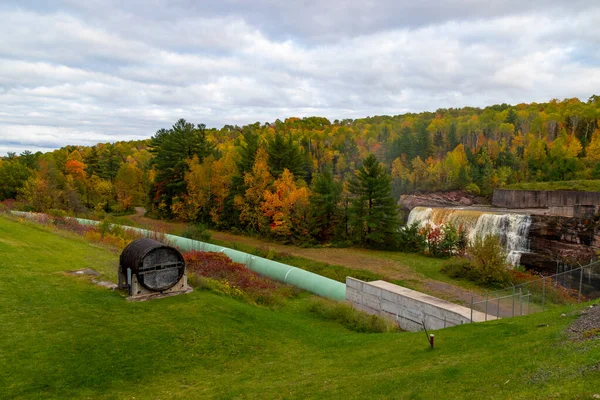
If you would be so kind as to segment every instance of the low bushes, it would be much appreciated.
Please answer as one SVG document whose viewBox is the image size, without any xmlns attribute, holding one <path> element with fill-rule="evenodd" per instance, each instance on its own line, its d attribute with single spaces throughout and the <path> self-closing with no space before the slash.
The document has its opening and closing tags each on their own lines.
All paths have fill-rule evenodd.
<svg viewBox="0 0 600 400">
<path fill-rule="evenodd" d="M 299 290 L 290 286 L 279 283 L 259 275 L 242 264 L 234 262 L 224 254 L 212 252 L 191 251 L 184 253 L 184 258 L 187 264 L 188 271 L 191 276 L 191 283 L 232 297 L 240 298 L 253 303 L 271 306 L 276 306 L 281 304 L 285 298 L 294 296 Z M 239 295 L 239 290 L 245 295 Z"/>
<path fill-rule="evenodd" d="M 201 224 L 191 224 L 186 227 L 186 230 L 182 234 L 182 236 L 187 238 L 204 242 L 210 241 L 212 235 L 208 231 L 205 225 Z"/>
<path fill-rule="evenodd" d="M 574 303 L 578 301 L 579 295 L 578 289 L 569 289 L 559 284 L 557 285 L 555 280 L 548 278 L 543 279 L 540 275 L 531 271 L 523 271 L 515 269 L 510 271 L 511 282 L 515 285 L 520 285 L 530 292 L 536 295 L 536 297 L 540 297 L 544 295 L 547 303 L 561 304 Z"/>
<path fill-rule="evenodd" d="M 458 229 L 450 224 L 435 226 L 429 224 L 424 227 L 420 227 L 418 223 L 401 227 L 398 233 L 398 249 L 402 251 L 411 252 L 416 252 L 435 257 L 446 257 L 463 254 L 468 244 L 468 241 L 465 230 L 460 227 Z"/>
<path fill-rule="evenodd" d="M 365 333 L 379 333 L 390 332 L 399 330 L 398 326 L 392 322 L 375 315 L 369 315 L 353 308 L 347 304 L 323 299 L 314 299 L 308 303 L 308 311 L 324 319 L 333 320 L 341 324 L 348 329 L 356 332 Z"/>
<path fill-rule="evenodd" d="M 134 240 L 143 237 L 140 233 L 114 223 L 108 217 L 102 221 L 97 225 L 80 224 L 76 219 L 64 216 L 60 209 L 52 214 L 37 213 L 30 214 L 24 218 L 38 224 L 54 227 L 59 230 L 76 234 L 83 237 L 92 242 L 100 244 L 111 248 L 121 250 Z M 166 243 L 164 232 L 159 231 L 157 232 L 152 232 L 151 238 Z"/>
<path fill-rule="evenodd" d="M 485 286 L 491 286 L 502 285 L 510 283 L 510 278 L 509 271 L 506 259 L 507 255 L 498 236 L 494 235 L 488 235 L 484 237 L 479 236 L 475 237 L 472 243 L 467 247 L 467 256 L 471 263 L 473 270 L 477 272 L 478 276 L 477 282 Z"/>
<path fill-rule="evenodd" d="M 441 267 L 441 271 L 452 278 L 464 278 L 473 281 L 480 285 L 490 287 L 498 287 L 510 284 L 510 275 L 506 260 L 506 254 L 501 244 L 499 237 L 491 235 L 482 238 L 477 236 L 474 240 L 468 247 L 465 257 L 455 257 L 450 259 Z"/>
</svg>

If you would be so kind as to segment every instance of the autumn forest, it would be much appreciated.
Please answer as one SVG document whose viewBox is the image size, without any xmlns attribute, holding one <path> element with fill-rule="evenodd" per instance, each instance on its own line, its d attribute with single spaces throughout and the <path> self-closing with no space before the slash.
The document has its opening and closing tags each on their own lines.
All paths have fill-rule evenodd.
<svg viewBox="0 0 600 400">
<path fill-rule="evenodd" d="M 35 211 L 61 210 L 74 215 L 96 216 L 131 212 L 134 206 L 144 206 L 154 218 L 181 220 L 212 228 L 259 234 L 284 242 L 307 243 L 352 243 L 384 246 L 399 223 L 396 204 L 402 193 L 458 189 L 488 197 L 494 189 L 517 183 L 600 179 L 600 96 L 592 96 L 587 100 L 570 99 L 510 106 L 505 104 L 479 108 L 441 109 L 437 111 L 330 121 L 321 117 L 291 118 L 281 121 L 209 129 L 197 121 L 178 120 L 170 127 L 163 127 L 147 140 L 97 144 L 91 147 L 69 146 L 44 154 L 28 152 L 9 154 L 0 161 L 0 196 L 3 206 Z"/>
</svg>

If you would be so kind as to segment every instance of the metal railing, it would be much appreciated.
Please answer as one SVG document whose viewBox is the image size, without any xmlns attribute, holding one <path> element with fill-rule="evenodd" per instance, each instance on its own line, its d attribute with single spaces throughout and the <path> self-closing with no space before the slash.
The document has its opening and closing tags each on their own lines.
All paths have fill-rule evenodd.
<svg viewBox="0 0 600 400">
<path fill-rule="evenodd" d="M 478 294 L 472 293 L 470 302 L 471 314 L 471 321 L 473 321 L 473 311 L 485 312 L 485 320 L 526 315 L 564 304 L 575 303 L 600 298 L 600 261 L 596 261 L 583 266 L 579 265 L 574 267 L 566 264 L 557 263 L 557 273 L 545 276 L 540 273 L 540 278 L 502 289 Z"/>
</svg>

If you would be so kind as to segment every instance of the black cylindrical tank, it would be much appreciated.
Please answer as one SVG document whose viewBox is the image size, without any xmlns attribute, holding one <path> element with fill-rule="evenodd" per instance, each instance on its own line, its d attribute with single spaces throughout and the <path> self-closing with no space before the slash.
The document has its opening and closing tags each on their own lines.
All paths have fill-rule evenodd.
<svg viewBox="0 0 600 400">
<path fill-rule="evenodd" d="M 153 291 L 161 291 L 166 290 L 174 286 L 182 277 L 185 271 L 185 262 L 180 252 L 174 248 L 152 239 L 148 238 L 142 238 L 134 241 L 127 246 L 121 254 L 120 259 L 121 268 L 124 274 L 127 275 L 127 269 L 131 269 L 131 273 L 136 275 L 139 283 L 146 288 Z"/>
</svg>

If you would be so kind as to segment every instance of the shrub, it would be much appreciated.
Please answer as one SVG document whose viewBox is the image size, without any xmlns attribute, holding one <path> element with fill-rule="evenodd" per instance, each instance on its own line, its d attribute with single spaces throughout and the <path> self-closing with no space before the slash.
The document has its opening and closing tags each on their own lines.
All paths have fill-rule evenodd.
<svg viewBox="0 0 600 400">
<path fill-rule="evenodd" d="M 123 248 L 132 241 L 143 236 L 134 231 L 114 224 L 107 219 L 95 226 L 91 225 L 80 224 L 76 219 L 68 217 L 56 216 L 40 213 L 28 214 L 25 218 L 39 224 L 53 226 L 62 231 L 67 231 L 84 237 L 90 241 L 119 249 Z"/>
<path fill-rule="evenodd" d="M 0 201 L 0 212 L 7 212 L 13 209 L 17 209 L 21 205 L 15 201 L 17 200 L 11 199 L 6 199 L 2 201 Z"/>
<path fill-rule="evenodd" d="M 265 258 L 270 260 L 274 260 L 279 257 L 279 255 L 274 249 L 270 248 Z"/>
<path fill-rule="evenodd" d="M 561 285 L 556 285 L 554 280 L 550 278 L 546 278 L 544 283 L 539 274 L 515 268 L 509 272 L 512 283 L 516 285 L 522 285 L 527 290 L 539 296 L 545 295 L 547 302 L 558 304 L 574 303 L 578 301 L 578 290 L 566 288 Z"/>
<path fill-rule="evenodd" d="M 107 219 L 103 219 L 98 225 L 98 230 L 101 236 L 106 236 L 104 235 L 110 234 L 112 227 L 112 223 Z"/>
<path fill-rule="evenodd" d="M 479 187 L 479 186 L 474 183 L 470 183 L 466 186 L 465 191 L 468 193 L 476 195 L 480 195 L 481 191 Z"/>
<path fill-rule="evenodd" d="M 243 264 L 234 262 L 224 254 L 212 252 L 191 251 L 184 253 L 184 256 L 189 272 L 199 277 L 205 277 L 221 283 L 225 282 L 230 286 L 244 292 L 253 303 L 271 306 L 277 306 L 283 303 L 283 298 L 295 296 L 297 290 L 287 285 L 281 284 L 270 279 L 261 276 L 249 269 Z"/>
<path fill-rule="evenodd" d="M 422 252 L 426 248 L 427 244 L 426 236 L 421 234 L 421 230 L 418 223 L 413 224 L 405 226 L 399 229 L 398 236 L 398 245 L 400 250 L 410 252 Z"/>
<path fill-rule="evenodd" d="M 461 225 L 459 228 L 457 241 L 456 244 L 456 254 L 460 256 L 465 256 L 467 248 L 468 248 L 469 242 L 466 231 Z"/>
<path fill-rule="evenodd" d="M 436 257 L 448 257 L 457 254 L 462 254 L 468 242 L 466 235 L 463 229 L 458 230 L 451 224 L 447 224 L 436 226 L 428 224 L 423 228 L 419 227 L 418 222 L 401 228 L 398 233 L 398 237 L 399 249 L 402 251 L 417 252 Z"/>
<path fill-rule="evenodd" d="M 271 249 L 265 246 L 258 246 L 252 253 L 258 257 L 267 258 Z"/>
<path fill-rule="evenodd" d="M 510 282 L 508 270 L 508 266 L 506 260 L 506 253 L 502 245 L 499 237 L 495 235 L 488 235 L 484 237 L 476 236 L 468 248 L 468 257 L 475 272 L 477 277 L 476 281 L 480 284 L 488 286 L 495 286 L 503 284 L 507 284 Z"/>
<path fill-rule="evenodd" d="M 452 258 L 442 265 L 441 271 L 450 277 L 455 278 L 465 278 L 484 286 L 496 287 L 510 284 L 511 272 L 510 274 L 506 260 L 506 255 L 498 236 L 489 235 L 484 238 L 476 237 L 472 244 L 468 246 L 468 251 L 466 257 L 458 257 Z"/>
<path fill-rule="evenodd" d="M 441 266 L 441 271 L 447 275 L 452 278 L 464 278 L 468 279 L 473 280 L 474 274 L 469 259 L 456 257 L 448 260 Z"/>
<path fill-rule="evenodd" d="M 193 225 L 191 224 L 187 226 L 185 231 L 183 232 L 182 236 L 188 238 L 195 240 L 206 242 L 211 239 L 211 234 L 207 230 L 205 225 L 200 223 Z"/>
<path fill-rule="evenodd" d="M 356 332 L 367 333 L 382 333 L 386 332 L 397 331 L 398 327 L 394 323 L 376 315 L 369 315 L 359 311 L 344 303 L 321 299 L 314 299 L 308 303 L 308 311 L 324 319 L 333 320 L 340 323 L 348 329 Z"/>
<path fill-rule="evenodd" d="M 50 209 L 45 213 L 53 217 L 60 218 L 64 218 L 68 216 L 67 212 L 63 210 L 59 209 Z"/>
<path fill-rule="evenodd" d="M 426 236 L 427 249 L 426 254 L 431 255 L 436 257 L 441 255 L 440 252 L 440 244 L 442 240 L 443 236 L 442 235 L 442 231 L 441 227 L 427 225 L 424 231 Z"/>
<path fill-rule="evenodd" d="M 254 301 L 242 290 L 229 284 L 226 280 L 217 280 L 198 275 L 194 273 L 190 273 L 188 279 L 193 286 L 202 290 L 207 290 L 250 303 Z"/>
</svg>

